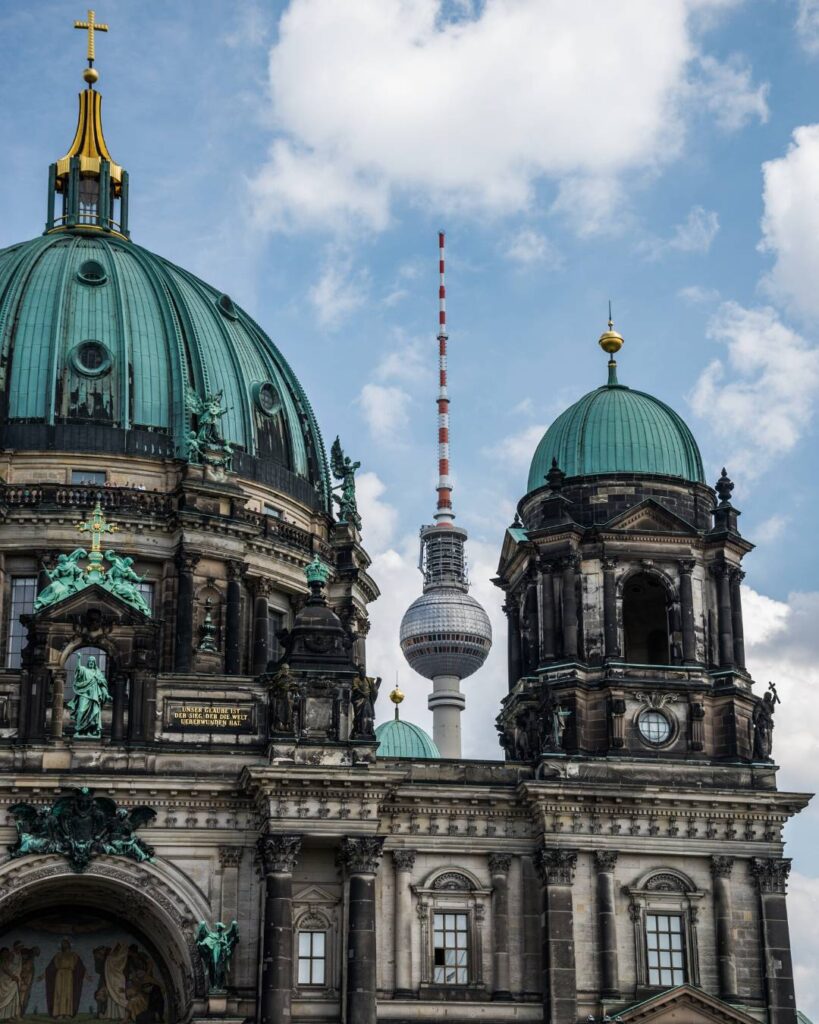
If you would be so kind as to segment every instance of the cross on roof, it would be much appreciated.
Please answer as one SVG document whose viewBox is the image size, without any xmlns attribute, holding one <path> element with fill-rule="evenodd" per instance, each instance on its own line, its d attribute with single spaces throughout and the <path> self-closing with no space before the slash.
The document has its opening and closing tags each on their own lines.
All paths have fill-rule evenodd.
<svg viewBox="0 0 819 1024">
<path fill-rule="evenodd" d="M 95 31 L 109 32 L 109 25 L 105 23 L 97 23 L 95 19 L 95 12 L 89 9 L 87 13 L 87 21 L 81 21 L 77 20 L 73 23 L 75 29 L 87 30 L 88 35 L 87 54 L 87 59 L 91 65 L 95 58 Z"/>
</svg>

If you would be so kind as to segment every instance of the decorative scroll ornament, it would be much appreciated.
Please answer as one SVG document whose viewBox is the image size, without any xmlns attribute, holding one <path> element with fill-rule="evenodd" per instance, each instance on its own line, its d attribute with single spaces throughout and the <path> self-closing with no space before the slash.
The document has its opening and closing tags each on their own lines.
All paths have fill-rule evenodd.
<svg viewBox="0 0 819 1024">
<path fill-rule="evenodd" d="M 432 889 L 438 891 L 455 891 L 468 892 L 473 890 L 473 885 L 467 877 L 459 872 L 445 872 L 437 877 L 432 884 Z"/>
<path fill-rule="evenodd" d="M 350 457 L 345 456 L 338 435 L 331 448 L 331 462 L 333 475 L 342 482 L 332 489 L 341 491 L 340 495 L 333 494 L 333 499 L 338 505 L 338 521 L 342 523 L 348 523 L 360 530 L 362 523 L 357 507 L 355 477 L 355 473 L 361 466 L 361 462 L 353 462 Z"/>
<path fill-rule="evenodd" d="M 196 934 L 196 944 L 208 975 L 210 993 L 216 994 L 225 992 L 227 973 L 234 949 L 239 940 L 238 922 L 234 918 L 228 926 L 221 922 L 217 922 L 212 930 L 203 920 L 199 923 Z"/>
<path fill-rule="evenodd" d="M 102 551 L 101 541 L 104 534 L 116 532 L 117 527 L 107 522 L 98 499 L 91 515 L 88 519 L 77 524 L 78 531 L 91 534 L 92 543 L 90 552 L 81 547 L 68 554 L 59 554 L 55 568 L 46 571 L 51 582 L 39 594 L 33 606 L 34 613 L 59 602 L 93 584 L 101 586 L 123 602 L 148 617 L 152 615 L 151 610 L 137 587 L 144 579 L 132 569 L 133 559 L 128 556 L 122 557 L 112 550 Z M 84 569 L 79 564 L 86 559 L 87 563 Z"/>
<path fill-rule="evenodd" d="M 187 410 L 197 418 L 197 429 L 189 431 L 187 439 L 187 456 L 189 462 L 203 464 L 228 472 L 232 469 L 233 447 L 222 435 L 219 420 L 229 411 L 223 408 L 223 391 L 219 391 L 201 398 L 190 386 L 186 386 L 185 400 Z"/>
<path fill-rule="evenodd" d="M 17 841 L 8 848 L 12 858 L 33 854 L 58 854 L 64 856 L 75 871 L 82 872 L 88 867 L 92 858 L 102 854 L 126 857 L 140 862 L 153 859 L 154 849 L 134 834 L 137 829 L 153 821 L 157 813 L 148 806 L 138 806 L 129 810 L 117 807 L 116 802 L 106 797 L 95 797 L 89 787 L 81 787 L 58 799 L 49 807 L 38 807 L 28 803 L 16 803 L 9 808 L 17 829 Z"/>
<path fill-rule="evenodd" d="M 660 693 L 656 691 L 648 692 L 639 691 L 634 694 L 635 698 L 651 709 L 660 710 L 669 704 L 676 702 L 678 699 L 678 695 L 673 693 Z"/>
</svg>

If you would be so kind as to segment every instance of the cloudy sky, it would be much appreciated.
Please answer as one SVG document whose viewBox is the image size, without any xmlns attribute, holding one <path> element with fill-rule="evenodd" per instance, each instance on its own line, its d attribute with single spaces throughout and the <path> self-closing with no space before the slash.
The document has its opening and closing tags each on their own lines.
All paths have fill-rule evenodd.
<svg viewBox="0 0 819 1024">
<path fill-rule="evenodd" d="M 743 532 L 759 546 L 748 559 L 745 601 L 750 664 L 761 685 L 774 678 L 784 699 L 775 730 L 782 788 L 814 789 L 819 755 L 819 548 L 816 543 L 819 268 L 819 2 L 815 0 L 571 0 L 303 0 L 231 3 L 226 0 L 110 0 L 97 11 L 112 31 L 97 41 L 107 138 L 114 158 L 131 172 L 133 238 L 228 292 L 265 325 L 304 382 L 328 441 L 340 433 L 346 449 L 363 463 L 360 485 L 366 541 L 383 595 L 372 611 L 371 666 L 391 684 L 399 672 L 407 715 L 429 726 L 425 683 L 404 665 L 396 644 L 399 617 L 418 592 L 417 530 L 433 511 L 435 471 L 436 230 L 447 229 L 453 451 L 457 520 L 469 529 L 472 590 L 493 616 L 497 645 L 482 673 L 468 681 L 465 753 L 495 757 L 494 714 L 505 685 L 500 596 L 491 585 L 502 535 L 524 490 L 529 459 L 544 428 L 564 406 L 605 380 L 605 361 L 596 344 L 611 297 L 617 325 L 626 337 L 620 380 L 659 396 L 685 416 L 699 439 L 711 481 L 725 463 L 734 479 Z M 46 168 L 71 142 L 84 41 L 70 26 L 85 6 L 62 1 L 22 4 L 0 1 L 0 125 L 4 142 L 0 245 L 34 236 L 45 218 Z M 819 809 L 812 808 L 790 827 L 791 911 L 802 1008 L 819 1016 L 819 981 L 810 975 L 819 956 Z"/>
</svg>

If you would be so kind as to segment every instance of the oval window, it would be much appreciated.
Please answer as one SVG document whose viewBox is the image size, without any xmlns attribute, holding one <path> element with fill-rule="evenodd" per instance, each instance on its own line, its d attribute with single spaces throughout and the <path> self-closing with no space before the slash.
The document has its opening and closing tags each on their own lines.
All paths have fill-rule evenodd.
<svg viewBox="0 0 819 1024">
<path fill-rule="evenodd" d="M 670 738 L 672 730 L 670 722 L 664 714 L 656 710 L 646 710 L 639 715 L 638 722 L 638 728 L 641 735 L 646 741 L 654 745 L 662 745 Z"/>
<path fill-rule="evenodd" d="M 104 283 L 107 279 L 107 275 L 105 269 L 102 264 L 95 260 L 86 260 L 81 264 L 77 273 L 77 277 L 81 282 L 92 285 L 98 285 Z"/>
<path fill-rule="evenodd" d="M 267 416 L 271 417 L 277 414 L 281 409 L 282 404 L 279 392 L 275 385 L 269 381 L 255 385 L 254 389 L 256 402 L 261 411 Z"/>
<path fill-rule="evenodd" d="M 238 316 L 238 312 L 230 296 L 226 294 L 221 294 L 217 300 L 217 304 L 221 312 L 232 319 L 236 319 Z"/>
<path fill-rule="evenodd" d="M 110 370 L 112 363 L 112 358 L 109 351 L 101 342 L 94 340 L 88 340 L 82 342 L 74 348 L 71 354 L 71 361 L 75 369 L 80 373 L 86 376 L 101 376 Z"/>
</svg>

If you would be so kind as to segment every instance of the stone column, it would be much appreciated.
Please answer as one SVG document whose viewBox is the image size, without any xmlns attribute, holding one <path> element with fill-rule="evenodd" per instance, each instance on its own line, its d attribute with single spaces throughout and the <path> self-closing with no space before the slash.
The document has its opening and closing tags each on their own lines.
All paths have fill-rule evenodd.
<svg viewBox="0 0 819 1024">
<path fill-rule="evenodd" d="M 507 594 L 503 609 L 507 617 L 508 645 L 508 685 L 510 690 L 515 686 L 522 674 L 521 657 L 520 614 L 517 598 L 513 595 Z"/>
<path fill-rule="evenodd" d="M 349 886 L 348 907 L 346 1000 L 346 1021 L 350 1024 L 377 1024 L 376 988 L 377 984 L 376 961 L 377 952 L 376 937 L 375 881 L 384 842 L 383 837 L 344 837 L 339 853 L 339 862 L 346 874 Z"/>
<path fill-rule="evenodd" d="M 789 859 L 769 858 L 753 858 L 750 865 L 752 873 L 756 880 L 760 896 L 763 969 L 766 985 L 766 998 L 769 1024 L 796 1024 L 796 1006 L 786 902 L 786 885 L 791 863 Z"/>
<path fill-rule="evenodd" d="M 578 624 L 576 582 L 577 557 L 573 555 L 564 560 L 563 567 L 562 605 L 563 645 L 563 657 L 568 660 L 575 660 L 578 655 Z"/>
<path fill-rule="evenodd" d="M 508 878 L 511 862 L 511 856 L 507 854 L 492 854 L 489 858 L 489 866 L 493 889 L 492 913 L 494 930 L 493 953 L 493 986 L 492 999 L 498 1001 L 511 1001 L 510 976 L 509 930 L 509 901 Z"/>
<path fill-rule="evenodd" d="M 55 670 L 52 675 L 52 699 L 50 735 L 52 739 L 60 739 L 63 735 L 64 699 L 66 674 L 64 670 Z"/>
<path fill-rule="evenodd" d="M 302 836 L 292 834 L 272 834 L 263 836 L 258 841 L 258 849 L 265 878 L 265 893 L 262 940 L 262 974 L 257 1018 L 261 1024 L 280 1024 L 290 1020 L 293 981 L 292 886 L 292 873 L 301 848 Z"/>
<path fill-rule="evenodd" d="M 111 732 L 111 743 L 117 743 L 122 742 L 125 736 L 125 724 L 124 720 L 125 702 L 127 691 L 127 677 L 121 673 L 112 680 L 112 709 Z"/>
<path fill-rule="evenodd" d="M 411 879 L 416 857 L 416 850 L 400 849 L 392 852 L 395 877 L 394 929 L 394 961 L 395 965 L 394 998 L 399 999 L 411 998 L 414 994 L 412 987 L 412 902 Z"/>
<path fill-rule="evenodd" d="M 731 570 L 730 579 L 731 617 L 732 625 L 734 662 L 738 669 L 745 669 L 744 630 L 741 597 L 741 583 L 745 576 L 744 572 L 739 569 Z"/>
<path fill-rule="evenodd" d="M 577 855 L 574 851 L 543 846 L 538 852 L 536 863 L 543 885 L 543 982 L 544 1024 L 577 1024 L 577 993 L 573 920 L 573 907 L 572 886 Z"/>
<path fill-rule="evenodd" d="M 679 587 L 683 651 L 682 649 L 683 663 L 688 664 L 696 662 L 696 641 L 692 581 L 692 575 L 695 564 L 694 560 L 681 560 L 679 564 Z"/>
<path fill-rule="evenodd" d="M 240 847 L 222 845 L 218 849 L 221 872 L 221 897 L 220 920 L 226 923 L 238 916 L 239 874 L 239 867 L 244 850 Z"/>
<path fill-rule="evenodd" d="M 253 610 L 253 636 L 252 675 L 257 676 L 265 672 L 269 659 L 269 630 L 270 626 L 268 596 L 269 592 L 269 582 L 264 579 L 258 579 L 253 582 L 254 603 Z"/>
<path fill-rule="evenodd" d="M 229 675 L 236 675 L 241 674 L 241 599 L 242 579 L 246 570 L 244 562 L 234 560 L 227 563 L 228 578 L 225 623 L 225 673 Z"/>
<path fill-rule="evenodd" d="M 734 653 L 731 602 L 730 595 L 730 571 L 725 564 L 719 564 L 711 568 L 716 581 L 718 609 L 719 665 L 724 668 L 730 668 L 734 666 Z"/>
<path fill-rule="evenodd" d="M 620 999 L 616 922 L 615 888 L 614 871 L 618 856 L 616 851 L 600 850 L 595 852 L 597 912 L 599 931 L 601 998 L 608 999 Z"/>
<path fill-rule="evenodd" d="M 602 559 L 603 576 L 604 630 L 604 641 L 605 657 L 610 658 L 619 657 L 620 653 L 618 635 L 615 568 L 617 563 L 615 559 Z"/>
<path fill-rule="evenodd" d="M 734 862 L 732 857 L 712 856 L 711 867 L 713 882 L 719 986 L 719 993 L 722 999 L 737 999 L 737 982 L 736 959 L 733 933 L 730 879 Z"/>
<path fill-rule="evenodd" d="M 541 657 L 543 662 L 554 661 L 556 656 L 555 643 L 555 615 L 553 562 L 543 560 L 540 565 L 540 579 L 542 612 L 541 625 Z"/>
<path fill-rule="evenodd" d="M 200 557 L 180 548 L 176 558 L 178 574 L 174 660 L 174 671 L 178 673 L 190 673 L 192 663 L 193 633 L 193 573 Z"/>
</svg>

